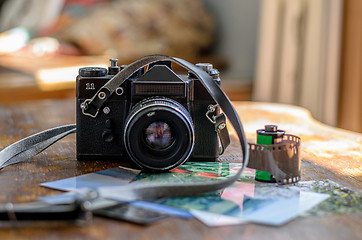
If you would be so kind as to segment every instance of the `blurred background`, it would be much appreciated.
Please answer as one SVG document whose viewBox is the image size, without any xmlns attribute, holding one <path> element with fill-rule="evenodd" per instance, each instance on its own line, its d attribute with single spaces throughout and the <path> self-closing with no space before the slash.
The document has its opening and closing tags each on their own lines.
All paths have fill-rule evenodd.
<svg viewBox="0 0 362 240">
<path fill-rule="evenodd" d="M 210 62 L 220 70 L 223 88 L 232 100 L 243 100 L 285 103 L 304 107 L 311 111 L 314 118 L 324 123 L 362 133 L 362 1 L 358 0 L 190 0 L 11 0 L 0 0 L 0 104 L 15 102 L 49 99 L 75 98 L 75 80 L 78 68 L 82 66 L 109 66 L 108 58 L 118 58 L 120 65 L 129 63 L 145 55 L 154 54 L 164 54 L 183 58 L 193 63 L 202 62 Z"/>
</svg>

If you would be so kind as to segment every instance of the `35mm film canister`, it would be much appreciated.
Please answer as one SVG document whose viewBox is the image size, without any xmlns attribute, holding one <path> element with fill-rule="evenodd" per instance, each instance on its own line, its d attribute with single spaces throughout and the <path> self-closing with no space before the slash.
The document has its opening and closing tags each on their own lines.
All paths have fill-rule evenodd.
<svg viewBox="0 0 362 240">
<path fill-rule="evenodd" d="M 285 133 L 286 132 L 282 130 L 278 130 L 278 126 L 276 125 L 265 125 L 265 127 L 266 128 L 257 130 L 257 144 L 266 145 L 268 145 L 279 144 L 283 142 L 283 137 Z M 260 170 L 256 171 L 255 179 L 260 181 L 267 182 L 272 182 L 272 183 L 276 182 L 275 178 L 269 172 Z"/>
</svg>

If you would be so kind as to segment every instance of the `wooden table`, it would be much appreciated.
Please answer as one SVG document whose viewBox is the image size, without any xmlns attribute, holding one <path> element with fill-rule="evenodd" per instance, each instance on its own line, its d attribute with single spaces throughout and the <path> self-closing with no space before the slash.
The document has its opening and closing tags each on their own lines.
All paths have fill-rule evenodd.
<svg viewBox="0 0 362 240">
<path fill-rule="evenodd" d="M 0 239 L 27 239 L 31 238 L 58 239 L 185 239 L 325 239 L 361 239 L 362 233 L 362 213 L 319 217 L 298 218 L 281 227 L 272 227 L 255 224 L 210 228 L 195 219 L 188 220 L 173 218 L 145 227 L 123 222 L 95 217 L 92 225 L 83 227 L 72 226 L 64 227 L 47 227 L 12 229 L 0 229 Z M 299 135 L 302 139 L 302 180 L 314 180 L 328 178 L 353 190 L 361 192 L 362 172 L 361 166 L 362 156 L 362 135 L 325 126 L 313 120 L 304 109 L 282 105 L 247 102 L 233 102 L 243 122 L 249 141 L 255 140 L 255 129 L 262 128 L 266 124 L 278 124 L 280 128 L 292 134 Z M 75 136 L 68 136 L 38 156 L 31 162 L 10 166 L 0 171 L 0 203 L 33 201 L 36 197 L 58 193 L 57 191 L 39 187 L 40 183 L 56 180 L 119 166 L 118 162 L 78 162 L 75 157 Z M 24 137 L 48 128 L 75 122 L 75 99 L 6 104 L 0 106 L 0 149 Z"/>
</svg>

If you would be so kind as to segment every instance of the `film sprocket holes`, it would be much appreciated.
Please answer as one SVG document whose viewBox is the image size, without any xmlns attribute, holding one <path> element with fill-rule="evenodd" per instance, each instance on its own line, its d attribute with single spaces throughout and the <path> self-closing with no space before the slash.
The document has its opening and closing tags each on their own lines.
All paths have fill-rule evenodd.
<svg viewBox="0 0 362 240">
<path fill-rule="evenodd" d="M 125 66 L 118 67 L 116 59 L 111 59 L 111 65 L 108 69 L 92 67 L 80 68 L 77 80 L 77 111 L 76 115 L 77 121 L 77 160 L 93 159 L 102 160 L 116 160 L 125 161 L 129 159 L 144 168 L 155 170 L 168 170 L 178 166 L 188 160 L 199 161 L 215 161 L 221 152 L 219 144 L 218 132 L 222 130 L 222 150 L 229 144 L 227 129 L 218 126 L 225 126 L 225 116 L 221 113 L 217 104 L 198 78 L 191 73 L 183 75 L 176 74 L 172 69 L 170 61 L 160 61 L 149 65 L 147 70 L 143 68 L 138 69 L 135 73 L 119 86 L 103 105 L 96 117 L 85 116 L 82 111 L 86 106 L 82 105 L 86 99 L 92 98 L 97 92 L 104 85 Z M 220 80 L 218 71 L 210 64 L 196 64 L 207 72 L 219 84 Z M 222 123 L 216 123 L 217 119 L 222 119 Z M 97 97 L 102 100 L 101 91 Z"/>
<path fill-rule="evenodd" d="M 264 129 L 257 130 L 258 143 L 263 143 L 261 144 L 255 144 L 249 143 L 250 158 L 248 163 L 248 167 L 257 169 L 256 176 L 256 180 L 267 182 L 276 182 L 279 184 L 289 184 L 298 182 L 300 180 L 301 172 L 301 160 L 299 155 L 301 140 L 298 136 L 287 134 L 282 130 L 277 130 L 277 125 L 266 125 Z"/>
</svg>

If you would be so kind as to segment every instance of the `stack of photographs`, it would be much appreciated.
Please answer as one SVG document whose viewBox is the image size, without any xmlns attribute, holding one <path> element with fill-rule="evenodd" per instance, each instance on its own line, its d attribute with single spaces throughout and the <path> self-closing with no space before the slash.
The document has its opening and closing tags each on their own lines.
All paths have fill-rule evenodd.
<svg viewBox="0 0 362 240">
<path fill-rule="evenodd" d="M 112 196 L 112 200 L 107 200 L 107 196 L 102 196 L 93 205 L 94 214 L 132 222 L 140 224 L 149 224 L 173 216 L 185 218 L 195 217 L 208 226 L 220 226 L 241 224 L 250 222 L 269 225 L 278 226 L 300 216 L 321 215 L 344 212 L 351 212 L 361 211 L 362 202 L 361 195 L 344 188 L 328 180 L 318 181 L 300 182 L 294 185 L 282 186 L 274 184 L 255 182 L 255 170 L 246 168 L 239 180 L 229 187 L 221 191 L 189 197 L 152 199 L 147 201 L 140 201 L 124 202 L 121 197 L 119 201 Z M 155 174 L 137 170 L 120 167 L 51 182 L 41 184 L 42 186 L 68 192 L 63 194 L 39 198 L 43 201 L 53 203 L 65 201 L 89 189 L 99 190 L 103 187 L 119 186 L 133 182 L 154 183 L 164 183 L 175 182 L 179 183 L 216 181 L 231 176 L 239 170 L 242 164 L 232 163 L 202 162 L 188 162 L 168 172 Z"/>
</svg>

